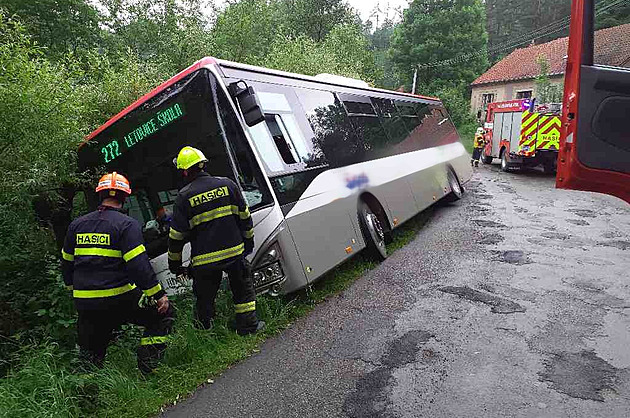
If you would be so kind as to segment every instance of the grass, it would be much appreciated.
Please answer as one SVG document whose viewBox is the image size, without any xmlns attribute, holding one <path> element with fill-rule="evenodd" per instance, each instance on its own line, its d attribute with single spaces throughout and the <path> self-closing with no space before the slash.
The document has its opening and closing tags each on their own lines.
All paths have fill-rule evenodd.
<svg viewBox="0 0 630 418">
<path fill-rule="evenodd" d="M 476 130 L 479 127 L 474 123 L 470 123 L 457 127 L 457 129 L 463 144 L 468 152 L 472 154 L 474 137 Z"/>
<path fill-rule="evenodd" d="M 120 338 L 109 349 L 105 368 L 89 373 L 77 373 L 74 361 L 77 353 L 67 351 L 50 341 L 31 345 L 14 354 L 21 360 L 0 383 L 0 417 L 127 417 L 150 416 L 157 414 L 164 405 L 175 403 L 231 366 L 253 354 L 264 340 L 281 332 L 297 319 L 309 313 L 319 302 L 346 289 L 359 277 L 377 265 L 360 254 L 328 273 L 310 288 L 284 298 L 259 297 L 257 304 L 259 316 L 268 323 L 263 334 L 244 337 L 237 336 L 228 326 L 233 311 L 230 295 L 222 291 L 217 300 L 217 317 L 212 331 L 199 331 L 192 326 L 192 297 L 188 295 L 177 298 L 178 317 L 174 335 L 162 364 L 154 375 L 144 379 L 136 368 L 135 349 L 140 331 L 134 327 L 128 327 Z M 410 242 L 431 216 L 433 209 L 427 209 L 393 232 L 393 241 L 387 246 L 390 253 Z"/>
</svg>

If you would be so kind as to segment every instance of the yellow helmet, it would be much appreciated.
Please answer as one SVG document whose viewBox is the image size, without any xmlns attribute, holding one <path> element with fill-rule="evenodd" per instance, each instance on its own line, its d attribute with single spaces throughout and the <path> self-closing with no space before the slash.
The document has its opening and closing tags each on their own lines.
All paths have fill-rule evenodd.
<svg viewBox="0 0 630 418">
<path fill-rule="evenodd" d="M 176 162 L 177 169 L 186 170 L 190 168 L 199 163 L 206 162 L 208 161 L 204 154 L 199 150 L 189 146 L 187 146 L 181 149 L 177 157 Z"/>
</svg>

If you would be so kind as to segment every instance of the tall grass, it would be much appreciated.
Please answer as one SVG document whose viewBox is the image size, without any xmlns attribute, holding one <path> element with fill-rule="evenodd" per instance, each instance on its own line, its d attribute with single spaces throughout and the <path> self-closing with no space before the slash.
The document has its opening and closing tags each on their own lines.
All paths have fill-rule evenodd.
<svg viewBox="0 0 630 418">
<path fill-rule="evenodd" d="M 154 374 L 145 379 L 136 368 L 135 348 L 139 337 L 139 329 L 131 326 L 110 346 L 104 369 L 88 372 L 80 371 L 75 363 L 76 353 L 64 351 L 56 344 L 49 341 L 29 346 L 14 354 L 21 359 L 5 378 L 0 380 L 0 417 L 83 417 L 87 416 L 132 417 L 155 415 L 166 404 L 176 402 L 232 365 L 250 356 L 265 339 L 279 333 L 294 321 L 310 312 L 316 304 L 347 288 L 359 277 L 377 265 L 360 254 L 332 271 L 310 288 L 284 298 L 259 297 L 257 304 L 258 315 L 268 324 L 263 334 L 239 337 L 229 326 L 233 310 L 230 294 L 221 290 L 217 300 L 217 316 L 214 327 L 210 332 L 193 328 L 192 315 L 193 296 L 187 295 L 176 298 L 177 318 L 174 334 L 162 364 Z M 410 242 L 430 217 L 434 209 L 428 209 L 395 231 L 387 250 L 392 252 Z"/>
</svg>

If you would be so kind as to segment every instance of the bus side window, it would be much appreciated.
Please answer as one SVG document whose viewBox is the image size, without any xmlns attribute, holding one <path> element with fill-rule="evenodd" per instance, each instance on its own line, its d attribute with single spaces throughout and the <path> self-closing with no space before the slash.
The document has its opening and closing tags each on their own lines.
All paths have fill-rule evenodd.
<svg viewBox="0 0 630 418">
<path fill-rule="evenodd" d="M 230 152 L 232 155 L 236 166 L 238 181 L 243 191 L 243 195 L 247 203 L 252 211 L 272 203 L 273 199 L 270 192 L 266 186 L 262 172 L 245 137 L 242 127 L 233 110 L 229 104 L 223 91 L 219 91 L 219 101 L 221 112 L 221 116 L 225 123 L 226 134 L 229 139 Z M 265 125 L 262 122 L 255 126 Z"/>
<path fill-rule="evenodd" d="M 386 156 L 387 145 L 390 140 L 383 127 L 370 98 L 365 96 L 360 96 L 348 94 L 339 94 L 339 97 L 343 104 L 351 121 L 356 133 L 364 142 L 364 151 L 368 151 L 367 159 L 376 158 Z"/>
<path fill-rule="evenodd" d="M 288 134 L 280 116 L 278 115 L 265 115 L 265 121 L 278 151 L 286 164 L 297 164 L 298 159 L 292 146 L 291 145 L 291 140 Z"/>
<path fill-rule="evenodd" d="M 382 123 L 389 137 L 390 145 L 396 144 L 404 140 L 409 134 L 411 130 L 407 128 L 399 112 L 395 105 L 393 100 L 380 98 L 372 98 L 372 102 L 377 110 Z"/>
</svg>

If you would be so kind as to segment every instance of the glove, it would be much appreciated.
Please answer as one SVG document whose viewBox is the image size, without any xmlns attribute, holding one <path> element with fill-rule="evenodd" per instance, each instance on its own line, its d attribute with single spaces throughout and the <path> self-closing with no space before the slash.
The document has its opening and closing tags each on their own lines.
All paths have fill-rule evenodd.
<svg viewBox="0 0 630 418">
<path fill-rule="evenodd" d="M 190 275 L 190 271 L 188 267 L 182 266 L 175 270 L 177 271 L 172 271 L 176 276 L 176 277 L 180 282 L 184 282 L 188 279 Z"/>
<path fill-rule="evenodd" d="M 156 306 L 157 304 L 155 300 L 156 299 L 151 296 L 147 296 L 147 295 L 143 293 L 139 301 L 138 302 L 138 306 L 141 308 L 145 308 L 153 306 Z"/>
</svg>

